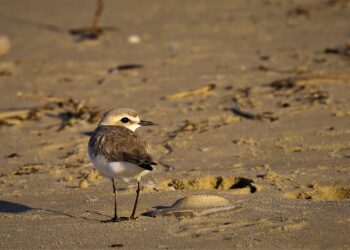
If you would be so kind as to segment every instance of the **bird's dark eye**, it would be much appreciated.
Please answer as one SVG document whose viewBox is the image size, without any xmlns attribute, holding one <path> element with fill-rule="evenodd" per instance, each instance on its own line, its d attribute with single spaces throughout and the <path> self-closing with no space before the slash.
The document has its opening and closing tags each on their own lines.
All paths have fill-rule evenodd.
<svg viewBox="0 0 350 250">
<path fill-rule="evenodd" d="M 126 123 L 130 122 L 128 121 L 130 120 L 126 117 L 125 117 L 121 119 L 121 122 Z"/>
</svg>

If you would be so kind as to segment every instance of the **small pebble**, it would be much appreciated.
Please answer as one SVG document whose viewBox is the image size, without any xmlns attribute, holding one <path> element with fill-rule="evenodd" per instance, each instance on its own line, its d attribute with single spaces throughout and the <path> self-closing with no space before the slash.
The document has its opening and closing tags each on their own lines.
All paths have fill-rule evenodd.
<svg viewBox="0 0 350 250">
<path fill-rule="evenodd" d="M 73 181 L 73 177 L 71 176 L 66 176 L 65 178 L 64 176 L 64 181 L 68 182 L 72 182 Z"/>
<path fill-rule="evenodd" d="M 8 53 L 11 47 L 11 43 L 9 38 L 5 35 L 0 34 L 0 55 L 4 55 Z"/>
<path fill-rule="evenodd" d="M 202 152 L 208 152 L 212 149 L 209 147 L 203 147 L 198 149 Z"/>
<path fill-rule="evenodd" d="M 98 172 L 92 172 L 88 174 L 87 179 L 87 180 L 92 181 L 94 181 L 100 179 L 101 177 Z"/>
<path fill-rule="evenodd" d="M 83 180 L 79 183 L 79 187 L 82 189 L 84 189 L 88 188 L 88 181 L 85 179 Z"/>
<path fill-rule="evenodd" d="M 240 68 L 241 71 L 243 71 L 247 70 L 247 66 L 243 65 L 241 65 Z"/>
<path fill-rule="evenodd" d="M 177 50 L 177 44 L 175 43 L 173 43 L 168 46 L 170 47 L 168 47 L 171 52 L 176 52 Z"/>
<path fill-rule="evenodd" d="M 337 117 L 344 117 L 348 115 L 350 115 L 350 111 L 348 114 L 348 112 L 344 112 L 344 111 L 339 110 L 337 111 L 333 114 Z"/>
<path fill-rule="evenodd" d="M 132 35 L 128 37 L 128 42 L 132 44 L 136 44 L 141 42 L 141 38 L 137 35 Z"/>
<path fill-rule="evenodd" d="M 62 173 L 62 170 L 58 169 L 53 169 L 55 170 L 49 171 L 52 173 L 58 175 Z"/>
</svg>

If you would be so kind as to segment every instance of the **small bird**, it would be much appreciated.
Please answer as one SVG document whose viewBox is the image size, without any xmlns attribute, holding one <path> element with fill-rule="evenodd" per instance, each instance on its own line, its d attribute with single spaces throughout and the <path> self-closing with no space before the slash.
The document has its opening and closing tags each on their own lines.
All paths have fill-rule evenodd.
<svg viewBox="0 0 350 250">
<path fill-rule="evenodd" d="M 88 151 L 89 157 L 95 167 L 101 175 L 112 179 L 113 190 L 115 199 L 114 216 L 111 221 L 116 222 L 127 219 L 124 217 L 122 218 L 117 216 L 117 191 L 115 183 L 115 178 L 119 178 L 127 182 L 137 179 L 137 183 L 136 198 L 130 219 L 136 219 L 135 215 L 137 207 L 140 190 L 140 185 L 141 177 L 153 170 L 153 165 L 157 165 L 148 151 L 148 145 L 142 138 L 135 133 L 135 130 L 141 126 L 145 126 L 158 125 L 153 122 L 140 120 L 137 112 L 132 109 L 126 108 L 118 108 L 106 112 L 91 137 L 88 144 Z"/>
</svg>

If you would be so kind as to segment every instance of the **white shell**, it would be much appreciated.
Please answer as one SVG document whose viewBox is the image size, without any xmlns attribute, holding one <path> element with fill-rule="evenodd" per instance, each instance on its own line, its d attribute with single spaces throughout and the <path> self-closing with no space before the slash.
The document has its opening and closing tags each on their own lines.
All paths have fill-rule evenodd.
<svg viewBox="0 0 350 250">
<path fill-rule="evenodd" d="M 238 207 L 231 205 L 229 201 L 224 198 L 218 196 L 210 195 L 191 195 L 178 200 L 171 206 L 166 208 L 158 209 L 153 212 L 152 216 L 156 216 L 160 215 L 165 216 L 188 217 L 193 217 L 202 216 L 215 213 L 233 210 Z"/>
</svg>

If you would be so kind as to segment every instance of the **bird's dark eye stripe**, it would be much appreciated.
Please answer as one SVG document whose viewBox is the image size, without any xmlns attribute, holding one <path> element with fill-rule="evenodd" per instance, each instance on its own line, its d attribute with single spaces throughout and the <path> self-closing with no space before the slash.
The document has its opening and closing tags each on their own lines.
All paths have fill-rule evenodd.
<svg viewBox="0 0 350 250">
<path fill-rule="evenodd" d="M 128 123 L 129 121 L 130 120 L 126 117 L 125 117 L 120 120 L 124 123 Z"/>
</svg>

